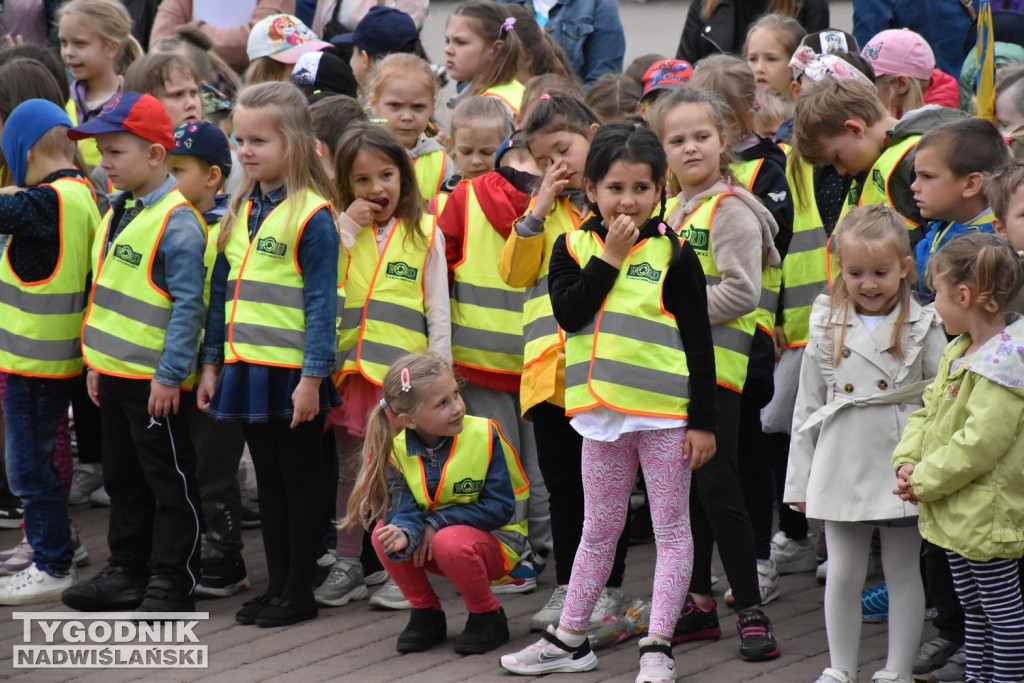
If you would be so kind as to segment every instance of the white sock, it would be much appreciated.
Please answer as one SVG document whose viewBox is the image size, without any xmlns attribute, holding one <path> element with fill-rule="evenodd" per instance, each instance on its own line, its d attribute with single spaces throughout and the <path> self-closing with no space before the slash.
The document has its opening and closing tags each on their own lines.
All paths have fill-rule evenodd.
<svg viewBox="0 0 1024 683">
<path fill-rule="evenodd" d="M 560 625 L 556 630 L 555 636 L 564 643 L 574 648 L 580 646 L 586 638 L 586 634 L 576 634 L 566 631 Z"/>
<path fill-rule="evenodd" d="M 671 643 L 670 639 L 657 635 L 647 635 L 641 640 L 646 644 L 656 644 L 649 641 L 656 641 L 657 644 L 670 645 Z"/>
</svg>

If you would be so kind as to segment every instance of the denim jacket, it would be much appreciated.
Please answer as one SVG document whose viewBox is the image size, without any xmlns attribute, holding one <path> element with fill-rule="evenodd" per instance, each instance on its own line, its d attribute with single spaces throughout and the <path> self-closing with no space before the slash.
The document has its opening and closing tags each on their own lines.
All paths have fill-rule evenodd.
<svg viewBox="0 0 1024 683">
<path fill-rule="evenodd" d="M 625 51 L 625 38 L 617 3 L 610 0 L 560 0 L 551 10 L 547 24 L 542 28 L 564 48 L 578 77 L 583 81 L 585 88 L 589 88 L 604 73 L 620 73 L 623 68 L 623 59 Z M 515 2 L 523 5 L 532 12 L 534 8 L 532 0 L 498 0 L 504 4 Z"/>
<path fill-rule="evenodd" d="M 154 376 L 155 380 L 165 385 L 178 387 L 189 376 L 203 322 L 204 252 L 206 242 L 201 225 L 190 207 L 182 206 L 172 211 L 160 241 L 152 267 L 152 284 L 169 294 L 173 302 L 170 316 L 164 338 L 164 349 Z M 109 230 L 103 249 L 104 258 L 116 238 L 141 210 L 154 205 L 178 186 L 174 177 L 168 174 L 162 184 L 152 192 L 142 197 L 137 197 L 131 207 L 126 206 L 130 193 L 122 192 L 111 197 L 111 224 L 117 223 Z"/>
<path fill-rule="evenodd" d="M 420 511 L 406 479 L 392 467 L 387 471 L 390 493 L 390 504 L 385 523 L 395 525 L 407 535 L 410 544 L 404 550 L 388 555 L 395 560 L 409 559 L 422 540 L 425 524 L 429 522 L 436 530 L 455 525 L 465 525 L 490 532 L 508 523 L 515 510 L 515 496 L 497 430 L 492 428 L 492 456 L 483 487 L 477 500 L 470 503 L 451 505 L 426 514 Z M 418 456 L 423 460 L 426 485 L 432 497 L 436 495 L 441 476 L 450 455 L 453 439 L 448 437 L 442 439 L 434 449 L 427 449 L 413 430 L 405 429 L 406 444 L 409 454 Z"/>
<path fill-rule="evenodd" d="M 306 342 L 301 373 L 305 376 L 325 377 L 330 373 L 336 358 L 337 266 L 340 241 L 330 209 L 322 208 L 312 216 L 304 229 L 298 247 L 298 262 L 303 274 L 303 282 Z M 223 348 L 226 332 L 225 308 L 227 279 L 230 271 L 230 266 L 224 254 L 217 255 L 212 277 L 209 310 L 206 323 L 206 333 L 200 357 L 201 363 L 222 363 L 224 356 Z M 253 202 L 247 227 L 250 241 L 270 212 L 286 199 L 286 188 L 282 186 L 264 195 L 257 184 L 250 198 Z"/>
</svg>

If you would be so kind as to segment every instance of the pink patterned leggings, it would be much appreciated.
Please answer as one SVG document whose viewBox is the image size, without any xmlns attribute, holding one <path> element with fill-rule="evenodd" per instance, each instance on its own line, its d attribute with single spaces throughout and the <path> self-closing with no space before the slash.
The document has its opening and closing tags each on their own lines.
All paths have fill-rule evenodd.
<svg viewBox="0 0 1024 683">
<path fill-rule="evenodd" d="M 682 456 L 686 428 L 678 428 L 624 433 L 614 442 L 602 442 L 584 438 L 582 464 L 585 517 L 581 541 L 575 559 L 560 623 L 566 630 L 585 631 L 597 600 L 610 572 L 617 540 L 624 527 L 629 497 L 639 463 L 644 471 L 657 549 L 650 633 L 671 637 L 680 613 L 692 573 L 693 547 L 689 516 L 689 493 L 691 474 Z"/>
</svg>

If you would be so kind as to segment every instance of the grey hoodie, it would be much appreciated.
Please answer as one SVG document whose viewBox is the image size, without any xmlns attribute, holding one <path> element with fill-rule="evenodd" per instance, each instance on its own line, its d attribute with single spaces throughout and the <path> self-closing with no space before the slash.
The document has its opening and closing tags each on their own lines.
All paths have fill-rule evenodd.
<svg viewBox="0 0 1024 683">
<path fill-rule="evenodd" d="M 713 325 L 723 323 L 751 312 L 757 308 L 761 292 L 761 272 L 767 267 L 781 265 L 781 259 L 773 240 L 778 228 L 771 214 L 756 197 L 736 183 L 728 184 L 723 180 L 687 201 L 682 194 L 678 195 L 679 206 L 673 210 L 667 220 L 670 226 L 678 230 L 684 219 L 696 210 L 706 199 L 724 192 L 731 192 L 733 196 L 722 198 L 717 206 L 712 223 L 713 237 L 711 246 L 712 256 L 722 276 L 721 282 L 707 287 L 709 320 Z"/>
</svg>

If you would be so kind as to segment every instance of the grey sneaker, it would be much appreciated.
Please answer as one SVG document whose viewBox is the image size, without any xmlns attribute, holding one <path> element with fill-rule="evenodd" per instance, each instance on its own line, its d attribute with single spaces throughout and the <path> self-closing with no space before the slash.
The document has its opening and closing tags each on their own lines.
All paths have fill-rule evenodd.
<svg viewBox="0 0 1024 683">
<path fill-rule="evenodd" d="M 322 606 L 335 607 L 346 605 L 352 600 L 360 600 L 369 598 L 369 594 L 364 581 L 362 566 L 358 561 L 354 562 L 338 559 L 334 563 L 325 581 L 314 592 L 314 597 L 318 605 Z"/>
<path fill-rule="evenodd" d="M 365 577 L 364 581 L 367 586 L 375 586 L 387 582 L 388 576 L 385 569 L 381 569 L 376 571 Z"/>
<path fill-rule="evenodd" d="M 568 585 L 559 585 L 555 587 L 549 600 L 530 620 L 530 631 L 545 631 L 549 625 L 557 625 L 566 599 Z"/>
<path fill-rule="evenodd" d="M 921 676 L 937 669 L 944 665 L 948 660 L 959 648 L 958 644 L 941 637 L 937 637 L 922 644 L 913 663 L 913 675 Z"/>
<path fill-rule="evenodd" d="M 411 609 L 411 605 L 395 582 L 389 578 L 387 582 L 370 597 L 369 602 L 370 606 L 384 609 L 401 610 Z"/>
<path fill-rule="evenodd" d="M 591 622 L 598 621 L 602 621 L 607 617 L 619 615 L 621 614 L 625 605 L 625 599 L 620 588 L 613 588 L 605 587 L 601 591 L 591 616 Z"/>
<path fill-rule="evenodd" d="M 818 565 L 815 555 L 814 537 L 809 536 L 801 541 L 791 540 L 784 532 L 778 531 L 771 540 L 771 557 L 774 561 L 779 574 L 788 574 L 815 571 Z"/>
<path fill-rule="evenodd" d="M 942 667 L 931 672 L 926 679 L 929 683 L 961 683 L 965 680 L 966 658 L 966 649 L 962 646 L 951 656 Z"/>
<path fill-rule="evenodd" d="M 90 503 L 90 494 L 103 486 L 102 468 L 100 464 L 85 463 L 77 465 L 73 471 L 71 487 L 68 496 L 68 506 L 86 505 Z"/>
</svg>

